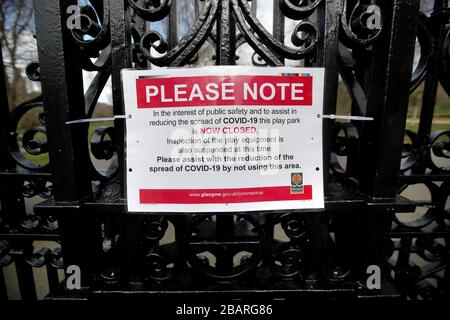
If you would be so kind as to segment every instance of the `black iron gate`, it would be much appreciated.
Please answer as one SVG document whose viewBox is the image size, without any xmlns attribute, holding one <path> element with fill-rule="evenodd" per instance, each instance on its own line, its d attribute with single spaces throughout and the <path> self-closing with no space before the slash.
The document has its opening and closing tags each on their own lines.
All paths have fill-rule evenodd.
<svg viewBox="0 0 450 320">
<path fill-rule="evenodd" d="M 441 164 L 450 158 L 450 131 L 431 131 L 438 83 L 450 94 L 450 42 L 448 1 L 435 0 L 432 12 L 420 12 L 419 0 L 273 0 L 273 30 L 268 31 L 256 17 L 257 0 L 149 0 L 91 0 L 75 10 L 75 0 L 34 0 L 34 6 L 39 62 L 30 63 L 26 69 L 29 78 L 42 84 L 43 95 L 9 110 L 6 90 L 4 68 L 0 68 L 0 118 L 1 128 L 0 151 L 0 300 L 7 298 L 7 281 L 2 271 L 14 264 L 22 300 L 36 300 L 36 283 L 33 270 L 45 267 L 50 299 L 73 298 L 81 299 L 120 295 L 164 295 L 185 297 L 189 294 L 227 295 L 234 298 L 259 295 L 274 298 L 313 296 L 360 298 L 375 297 L 439 299 L 449 295 L 450 284 L 449 253 L 449 168 Z M 171 67 L 198 64 L 204 54 L 219 66 L 240 63 L 239 49 L 248 45 L 254 53 L 253 64 L 281 66 L 290 61 L 299 66 L 326 67 L 325 114 L 336 114 L 339 83 L 344 83 L 351 98 L 351 114 L 374 117 L 375 121 L 345 123 L 324 119 L 324 154 L 326 173 L 326 211 L 321 213 L 277 212 L 226 214 L 127 215 L 125 211 L 123 167 L 123 119 L 89 130 L 89 124 L 66 125 L 67 121 L 92 117 L 100 94 L 111 77 L 114 116 L 123 114 L 120 72 L 123 68 Z M 422 85 L 424 90 L 418 132 L 405 131 L 409 95 Z M 57 269 L 78 265 L 82 276 L 82 290 L 68 290 Z M 372 264 L 382 268 L 382 288 L 370 290 L 366 287 L 367 269 Z M 424 185 L 431 196 L 426 202 L 400 196 L 408 186 Z M 27 112 L 44 107 L 36 127 L 19 130 L 18 123 Z M 187 3 L 191 4 L 192 23 L 182 38 L 178 16 Z M 421 207 L 426 213 L 412 221 L 404 222 L 399 213 L 412 213 Z M 83 86 L 82 70 L 97 74 L 87 90 Z M 44 197 L 31 211 L 25 208 L 26 198 Z M 293 34 L 284 34 L 287 21 L 294 21 Z M 48 154 L 49 163 L 35 161 L 33 156 Z M 67 21 L 74 17 L 81 23 L 78 28 L 71 28 Z M 166 29 L 164 37 L 152 27 L 164 25 Z M 48 241 L 60 244 L 49 249 Z M 294 46 L 287 46 L 285 41 L 288 37 Z M 97 161 L 106 163 L 99 170 Z M 208 45 L 213 52 L 202 50 Z"/>
</svg>

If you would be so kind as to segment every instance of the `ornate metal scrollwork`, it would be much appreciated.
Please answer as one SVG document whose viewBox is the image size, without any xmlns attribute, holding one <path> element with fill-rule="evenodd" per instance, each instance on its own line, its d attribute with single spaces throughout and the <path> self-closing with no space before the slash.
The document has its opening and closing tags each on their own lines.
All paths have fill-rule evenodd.
<svg viewBox="0 0 450 320">
<path fill-rule="evenodd" d="M 334 141 L 333 150 L 331 154 L 330 162 L 330 166 L 334 173 L 338 175 L 346 175 L 346 169 L 344 169 L 339 161 L 338 157 L 344 157 L 348 156 L 354 152 L 357 146 L 357 142 L 359 138 L 358 130 L 354 124 L 350 123 L 342 123 L 338 122 L 334 124 L 333 135 Z"/>
<path fill-rule="evenodd" d="M 448 245 L 445 239 L 441 242 L 434 235 L 423 235 L 415 238 L 415 241 L 400 241 L 397 246 L 398 253 L 404 256 L 408 255 L 412 261 L 405 265 L 399 263 L 390 266 L 395 275 L 393 281 L 401 287 L 404 294 L 413 299 L 432 300 L 436 300 L 445 295 L 446 288 L 445 279 L 442 275 L 444 271 L 448 266 L 448 261 L 447 257 L 448 253 L 446 249 Z M 425 263 L 419 263 L 421 258 Z"/>
<path fill-rule="evenodd" d="M 171 263 L 162 255 L 159 252 L 152 251 L 146 255 L 144 259 L 144 266 L 147 277 L 155 281 L 163 281 L 169 279 L 172 275 L 173 267 L 170 266 Z"/>
<path fill-rule="evenodd" d="M 52 193 L 52 184 L 51 182 L 41 178 L 36 179 L 24 180 L 23 185 L 23 189 L 22 194 L 27 198 L 31 198 L 35 196 L 39 196 L 43 198 L 47 198 L 51 197 Z"/>
<path fill-rule="evenodd" d="M 295 20 L 299 20 L 308 18 L 316 9 L 323 0 L 318 0 L 308 1 L 304 0 L 298 1 L 284 0 L 280 0 L 279 3 L 280 8 L 285 15 L 289 18 Z"/>
<path fill-rule="evenodd" d="M 128 0 L 128 2 L 133 9 L 134 9 L 136 14 L 146 20 L 153 21 L 157 21 L 161 20 L 169 14 L 172 2 L 172 0 L 154 1 L 144 1 L 134 0 Z"/>
<path fill-rule="evenodd" d="M 224 217 L 228 222 L 229 230 L 220 230 L 223 226 L 219 227 L 216 219 L 223 219 L 219 216 L 197 216 L 188 228 L 184 244 L 187 260 L 190 266 L 196 271 L 218 281 L 228 281 L 237 279 L 248 273 L 252 270 L 260 263 L 262 256 L 262 246 L 264 233 L 262 228 L 257 221 L 250 216 L 232 216 Z"/>
<path fill-rule="evenodd" d="M 111 50 L 110 27 L 110 0 L 100 0 L 96 1 L 88 1 L 86 5 L 78 7 L 78 11 L 70 20 L 77 21 L 81 27 L 74 27 L 70 29 L 71 34 L 74 41 L 80 48 L 80 54 L 82 58 L 82 66 L 85 71 L 94 72 L 98 72 L 85 93 L 85 113 L 87 118 L 91 118 L 97 105 L 98 100 L 103 91 L 106 86 L 111 74 Z M 92 135 L 90 143 L 90 151 L 92 155 L 91 162 L 89 169 L 92 181 L 103 181 L 113 178 L 117 172 L 118 166 L 116 151 L 116 142 L 114 128 L 101 126 L 95 129 Z M 97 168 L 96 163 L 103 160 L 108 160 L 109 164 L 101 164 L 102 168 Z M 88 126 L 84 126 L 88 130 Z"/>
<path fill-rule="evenodd" d="M 109 45 L 110 41 L 109 22 L 110 24 L 110 11 L 109 4 L 110 0 L 92 0 L 86 5 L 79 7 L 79 12 L 75 12 L 71 19 L 79 24 L 79 26 L 75 26 L 70 29 L 72 37 L 79 46 L 92 53 L 105 48 Z"/>
<path fill-rule="evenodd" d="M 152 63 L 158 66 L 179 66 L 189 61 L 195 54 L 207 39 L 213 27 L 218 9 L 218 0 L 206 0 L 203 7 L 202 11 L 192 29 L 178 42 L 176 46 L 169 51 L 167 43 L 159 33 L 154 31 L 148 32 L 141 36 L 140 49 L 143 56 Z M 152 56 L 151 51 L 152 48 L 163 56 L 158 57 Z"/>
<path fill-rule="evenodd" d="M 441 55 L 441 66 L 442 66 L 439 71 L 439 80 L 447 94 L 450 95 L 450 27 L 447 23 L 446 33 L 445 37 L 443 41 L 443 45 Z"/>
<path fill-rule="evenodd" d="M 402 161 L 400 169 L 403 172 L 407 171 L 414 167 L 418 162 L 421 157 L 422 150 L 416 133 L 406 129 L 405 134 L 405 142 L 403 146 L 402 155 Z"/>
<path fill-rule="evenodd" d="M 283 44 L 269 33 L 254 15 L 247 1 L 248 0 L 232 0 L 234 14 L 235 14 L 238 26 L 250 46 L 268 63 L 272 65 L 281 65 L 281 61 L 278 58 L 278 56 L 288 59 L 299 60 L 304 58 L 316 48 L 320 37 L 320 33 L 316 25 L 306 20 L 300 21 L 296 26 L 291 36 L 293 44 L 299 48 L 293 49 Z M 311 14 L 317 5 L 316 5 L 305 11 L 304 14 Z M 281 6 L 282 11 L 285 7 Z M 321 1 L 316 1 L 317 4 Z"/>
<path fill-rule="evenodd" d="M 0 241 L 0 267 L 4 267 L 9 265 L 9 264 L 13 262 L 13 260 L 10 254 L 9 253 L 10 247 L 9 249 L 9 244 L 5 241 Z"/>
<path fill-rule="evenodd" d="M 343 12 L 341 16 L 341 25 L 340 39 L 348 48 L 360 47 L 364 47 L 368 46 L 379 37 L 382 31 L 382 20 L 380 7 L 371 4 L 371 1 L 364 0 L 360 0 L 354 5 L 353 9 L 350 9 L 350 4 L 348 0 L 346 0 L 344 6 Z"/>
<path fill-rule="evenodd" d="M 303 280 L 305 276 L 304 271 L 305 268 L 306 252 L 309 240 L 312 224 L 309 216 L 300 214 L 288 213 L 284 213 L 276 216 L 270 223 L 271 228 L 279 225 L 288 239 L 282 241 L 274 238 L 269 244 L 271 253 L 269 262 L 270 268 L 274 276 L 286 280 Z"/>
<path fill-rule="evenodd" d="M 439 173 L 448 172 L 450 169 L 449 161 L 446 159 L 450 159 L 450 131 L 439 130 L 432 132 L 428 138 L 424 141 L 421 141 L 418 137 L 416 133 L 406 129 L 405 134 L 405 142 L 403 147 L 402 158 L 401 171 L 405 172 L 416 167 L 416 166 L 421 165 L 432 170 L 435 173 Z"/>
<path fill-rule="evenodd" d="M 427 201 L 416 201 L 416 207 L 425 209 L 425 213 L 410 221 L 404 221 L 396 215 L 392 218 L 396 223 L 403 228 L 410 229 L 420 229 L 428 225 L 434 221 L 437 215 L 437 211 L 436 207 L 439 200 L 439 188 L 435 184 L 431 183 L 425 183 L 420 185 L 425 186 L 428 191 L 430 195 L 431 200 Z M 400 195 L 407 187 L 412 185 L 403 185 L 399 190 Z"/>
<path fill-rule="evenodd" d="M 423 13 L 419 13 L 419 22 L 418 26 L 417 35 L 418 42 L 420 46 L 420 57 L 417 65 L 414 71 L 412 76 L 412 80 L 410 92 L 414 92 L 425 79 L 425 75 L 427 74 L 428 67 L 428 63 L 433 50 L 434 45 L 434 40 L 432 35 L 430 31 L 429 21 L 427 16 Z"/>
<path fill-rule="evenodd" d="M 10 113 L 8 121 L 8 142 L 9 150 L 12 156 L 21 167 L 33 171 L 42 171 L 47 169 L 49 165 L 48 160 L 44 159 L 40 162 L 34 161 L 32 156 L 44 155 L 48 153 L 47 146 L 47 141 L 45 135 L 46 134 L 44 126 L 45 125 L 43 116 L 39 116 L 39 121 L 42 126 L 27 129 L 21 134 L 19 131 L 19 122 L 25 114 L 34 109 L 41 108 L 43 107 L 41 95 L 36 98 L 22 104 L 17 107 Z"/>
<path fill-rule="evenodd" d="M 273 250 L 272 257 L 272 262 L 271 269 L 275 276 L 281 277 L 287 279 L 291 279 L 295 277 L 302 279 L 303 275 L 303 261 L 305 257 L 305 254 L 302 248 L 298 245 L 295 245 L 283 243 L 279 244 L 278 248 Z"/>
<path fill-rule="evenodd" d="M 237 48 L 244 43 L 244 39 L 255 51 L 258 57 L 254 56 L 253 61 L 260 66 L 266 63 L 273 65 L 281 65 L 279 57 L 296 60 L 303 59 L 316 48 L 320 37 L 320 33 L 316 25 L 306 20 L 316 9 L 321 0 L 317 1 L 310 5 L 301 4 L 294 4 L 290 1 L 283 1 L 279 4 L 281 9 L 295 16 L 296 20 L 305 19 L 298 23 L 292 35 L 292 42 L 298 48 L 290 48 L 279 41 L 268 32 L 254 14 L 247 0 L 231 0 L 232 9 L 237 25 L 241 32 L 236 43 Z M 137 31 L 132 32 L 134 41 L 139 41 L 140 52 L 145 59 L 158 66 L 178 66 L 188 63 L 192 63 L 192 59 L 203 44 L 208 39 L 215 41 L 210 35 L 214 23 L 218 18 L 219 0 L 206 0 L 197 20 L 191 30 L 173 48 L 169 48 L 168 44 L 159 32 L 151 31 L 139 35 Z M 136 1 L 129 0 L 130 5 L 141 18 L 150 21 L 159 21 L 166 17 L 170 12 L 171 1 L 159 2 L 155 4 L 148 3 L 144 5 Z M 153 56 L 151 50 L 156 51 L 159 55 Z M 142 59 L 138 55 L 134 54 L 135 58 Z"/>
<path fill-rule="evenodd" d="M 144 219 L 142 228 L 143 236 L 148 240 L 153 242 L 154 241 L 158 241 L 162 239 L 167 230 L 168 226 L 168 222 L 166 218 L 162 217 L 149 217 Z"/>
</svg>

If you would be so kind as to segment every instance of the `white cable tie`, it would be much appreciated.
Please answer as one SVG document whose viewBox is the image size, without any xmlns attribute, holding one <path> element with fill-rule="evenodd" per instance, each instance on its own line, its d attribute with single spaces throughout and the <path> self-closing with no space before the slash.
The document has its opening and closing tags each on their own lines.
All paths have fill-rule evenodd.
<svg viewBox="0 0 450 320">
<path fill-rule="evenodd" d="M 372 121 L 375 119 L 372 117 L 352 116 L 341 116 L 332 114 L 330 115 L 322 115 L 322 118 L 334 120 L 337 119 L 346 120 L 365 121 Z"/>
<path fill-rule="evenodd" d="M 67 120 L 66 124 L 74 124 L 83 123 L 100 122 L 113 121 L 117 119 L 125 119 L 129 117 L 125 115 L 117 115 L 113 117 L 99 118 L 83 119 L 68 121 Z"/>
</svg>

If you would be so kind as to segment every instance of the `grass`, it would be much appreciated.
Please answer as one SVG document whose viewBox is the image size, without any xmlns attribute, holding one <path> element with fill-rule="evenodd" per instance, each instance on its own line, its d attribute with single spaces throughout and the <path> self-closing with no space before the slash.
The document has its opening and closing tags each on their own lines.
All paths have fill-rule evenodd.
<svg viewBox="0 0 450 320">
<path fill-rule="evenodd" d="M 435 108 L 435 110 L 434 114 L 436 118 L 450 118 L 450 109 L 448 104 L 437 104 Z"/>
<path fill-rule="evenodd" d="M 450 124 L 433 124 L 431 131 L 446 130 L 450 130 Z M 414 124 L 408 123 L 407 122 L 406 129 L 414 132 L 418 132 L 419 124 Z"/>
</svg>

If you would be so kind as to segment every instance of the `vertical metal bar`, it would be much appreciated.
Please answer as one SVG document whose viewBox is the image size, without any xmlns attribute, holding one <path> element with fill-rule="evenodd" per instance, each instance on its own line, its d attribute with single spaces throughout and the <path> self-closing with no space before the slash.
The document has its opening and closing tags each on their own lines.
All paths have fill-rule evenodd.
<svg viewBox="0 0 450 320">
<path fill-rule="evenodd" d="M 326 71 L 325 78 L 325 90 L 323 114 L 335 114 L 336 110 L 338 83 L 338 44 L 339 46 L 338 32 L 340 23 L 339 18 L 343 10 L 343 0 L 335 1 L 328 0 L 323 2 L 318 8 L 317 21 L 322 35 L 322 39 L 317 51 L 317 66 L 321 67 L 325 67 Z M 332 145 L 332 129 L 334 121 L 329 119 L 323 119 L 323 166 L 325 193 L 328 187 L 328 180 L 330 156 Z"/>
<path fill-rule="evenodd" d="M 24 247 L 28 245 L 28 248 L 23 250 L 18 250 L 14 253 L 11 254 L 15 256 L 14 258 L 16 269 L 18 282 L 20 290 L 21 299 L 25 301 L 32 301 L 37 300 L 36 290 L 35 285 L 32 267 L 26 262 L 24 256 L 25 250 L 28 250 L 31 244 L 23 244 Z"/>
<path fill-rule="evenodd" d="M 189 215 L 180 215 L 175 217 L 170 221 L 174 224 L 175 232 L 175 240 L 178 244 L 182 245 L 183 241 L 187 236 L 188 230 L 189 225 L 196 219 Z M 181 274 L 187 270 L 187 266 L 185 262 L 185 255 L 179 253 L 176 257 L 174 262 L 175 266 L 175 273 Z"/>
<path fill-rule="evenodd" d="M 409 267 L 410 253 L 412 245 L 412 241 L 411 237 L 402 237 L 400 241 L 400 248 L 397 259 L 396 268 L 395 281 L 402 295 L 406 295 L 408 290 L 407 286 L 408 284 L 408 271 Z"/>
<path fill-rule="evenodd" d="M 285 37 L 285 18 L 281 11 L 278 0 L 273 0 L 273 36 L 278 40 L 283 43 L 284 43 Z M 278 56 L 278 57 L 283 64 L 284 64 L 284 58 L 280 56 Z"/>
<path fill-rule="evenodd" d="M 430 23 L 432 28 L 431 32 L 435 41 L 432 49 L 432 53 L 428 61 L 428 70 L 425 82 L 423 95 L 422 104 L 418 134 L 419 139 L 425 146 L 428 142 L 429 135 L 432 129 L 432 125 L 434 116 L 434 111 L 436 102 L 436 98 L 439 82 L 438 76 L 439 72 L 441 55 L 446 34 L 446 24 L 439 18 L 435 17 L 430 19 Z M 444 0 L 436 0 L 434 4 L 434 13 L 445 7 Z M 414 169 L 414 173 L 425 173 L 426 167 L 423 160 L 421 165 Z"/>
<path fill-rule="evenodd" d="M 217 44 L 216 55 L 217 53 L 216 64 L 219 65 L 235 65 L 235 53 L 236 49 L 235 46 L 236 40 L 235 34 L 236 28 L 234 20 L 231 13 L 231 8 L 229 0 L 221 0 L 219 8 L 219 18 L 217 24 Z"/>
<path fill-rule="evenodd" d="M 234 215 L 230 214 L 224 215 L 216 215 L 216 236 L 219 241 L 229 241 L 233 237 L 234 231 Z M 225 270 L 229 269 L 233 267 L 233 252 L 230 250 L 224 250 L 218 254 L 216 264 L 216 268 Z"/>
<path fill-rule="evenodd" d="M 395 214 L 392 210 L 383 208 L 369 208 L 361 219 L 361 223 L 360 228 L 365 231 L 357 239 L 360 246 L 358 252 L 365 252 L 360 256 L 361 266 L 360 273 L 363 278 L 362 281 L 368 278 L 366 272 L 367 266 L 374 265 L 381 266 L 385 260 L 383 256 L 383 250 L 387 235 L 390 230 L 392 222 L 391 217 Z"/>
<path fill-rule="evenodd" d="M 53 267 L 50 263 L 47 263 L 46 265 L 47 281 L 48 279 L 49 289 L 50 293 L 55 292 L 59 285 L 59 280 L 58 273 L 57 269 Z"/>
<path fill-rule="evenodd" d="M 178 42 L 178 18 L 177 5 L 177 1 L 172 1 L 171 6 L 168 22 L 168 40 L 169 48 L 171 48 L 175 47 Z"/>
<path fill-rule="evenodd" d="M 4 274 L 3 267 L 0 267 L 0 301 L 4 301 L 8 299 L 7 295 L 6 284 Z"/>
<path fill-rule="evenodd" d="M 84 103 L 84 97 L 80 50 L 71 39 L 67 30 L 65 18 L 67 6 L 77 3 L 72 0 L 57 0 L 41 1 L 35 0 L 34 5 L 36 24 L 36 30 L 42 85 L 44 108 L 46 115 L 46 122 L 47 138 L 49 145 L 49 155 L 51 163 L 56 164 L 52 166 L 54 193 L 55 200 L 63 202 L 75 202 L 89 195 L 91 191 L 91 183 L 86 169 L 90 160 L 87 142 L 88 127 L 84 125 L 66 125 L 66 121 L 85 118 Z"/>
<path fill-rule="evenodd" d="M 328 214 L 326 213 L 317 213 L 311 215 L 310 235 L 308 244 L 307 255 L 308 259 L 305 265 L 305 280 L 308 288 L 315 288 L 318 284 L 319 278 L 322 278 L 327 267 L 328 256 L 327 255 L 327 249 L 329 237 Z"/>
<path fill-rule="evenodd" d="M 112 62 L 112 75 L 113 101 L 113 109 L 115 115 L 124 115 L 123 94 L 121 79 L 121 69 L 132 67 L 131 38 L 128 21 L 129 17 L 126 4 L 126 0 L 115 0 L 110 3 L 111 56 Z M 117 143 L 119 166 L 119 174 L 121 194 L 126 197 L 124 163 L 125 165 L 125 123 L 120 120 L 116 120 L 114 126 L 118 136 Z M 133 223 L 134 219 L 128 216 L 123 218 L 125 237 L 125 244 L 120 248 L 128 261 L 132 258 L 132 254 L 135 250 L 135 242 L 130 241 L 136 231 L 135 227 Z"/>
<path fill-rule="evenodd" d="M 444 297 L 450 298 L 450 264 L 447 264 L 447 266 L 445 269 L 444 274 L 443 285 Z M 450 236 L 448 236 L 444 238 L 445 243 L 447 244 L 447 249 L 450 242 Z M 447 254 L 447 258 L 448 260 L 448 256 Z"/>
<path fill-rule="evenodd" d="M 374 43 L 373 50 L 374 58 L 366 85 L 366 90 L 368 99 L 367 114 L 376 120 L 363 124 L 363 134 L 366 139 L 362 143 L 362 161 L 368 169 L 361 177 L 361 186 L 364 191 L 374 197 L 394 198 L 397 193 L 397 179 L 399 172 L 407 113 L 411 77 L 415 48 L 415 40 L 418 21 L 419 1 L 401 0 L 396 0 L 390 5 L 385 2 L 380 3 L 384 22 L 383 31 L 379 39 Z"/>
<path fill-rule="evenodd" d="M 54 0 L 44 1 L 34 0 L 34 7 L 37 39 L 46 122 L 47 138 L 49 145 L 49 153 L 52 171 L 54 188 L 53 193 L 56 201 L 74 204 L 91 195 L 92 187 L 87 168 L 90 161 L 89 150 L 87 143 L 88 135 L 88 125 L 66 125 L 66 121 L 85 118 L 84 96 L 80 49 L 71 38 L 66 25 L 66 8 L 77 3 L 73 0 Z M 78 265 L 83 270 L 82 277 L 82 284 L 89 278 L 88 267 L 88 260 L 85 254 L 87 240 L 83 237 L 85 230 L 79 209 L 65 208 L 64 215 L 59 221 L 62 232 L 62 245 L 64 249 L 64 260 L 67 265 Z"/>
<path fill-rule="evenodd" d="M 134 27 L 139 33 L 140 34 L 144 34 L 147 32 L 148 28 L 148 22 L 142 18 L 134 12 L 131 19 L 132 21 L 132 27 Z M 138 6 L 145 6 L 145 0 L 138 0 L 137 3 Z M 151 68 L 151 63 L 146 59 L 144 59 L 146 68 Z M 134 44 L 137 45 L 139 44 Z"/>
<path fill-rule="evenodd" d="M 321 38 L 316 52 L 315 63 L 315 67 L 324 67 L 326 71 L 325 78 L 324 114 L 334 114 L 336 109 L 338 82 L 338 62 L 337 58 L 339 41 L 338 37 L 339 23 L 339 17 L 343 10 L 343 0 L 333 1 L 322 1 L 317 10 L 317 24 L 319 28 Z M 317 284 L 317 272 L 323 273 L 326 267 L 327 255 L 326 245 L 328 238 L 328 226 L 324 221 L 326 215 L 322 215 L 312 216 L 313 228 L 311 232 L 311 241 L 309 245 L 309 256 L 311 257 L 308 262 L 306 280 L 308 286 L 313 287 Z M 332 132 L 333 120 L 323 120 L 323 161 L 324 187 L 326 195 L 328 188 L 328 180 L 330 156 L 332 144 Z"/>
<path fill-rule="evenodd" d="M 111 48 L 112 70 L 112 82 L 113 104 L 113 110 L 115 115 L 124 115 L 122 84 L 121 83 L 121 69 L 132 67 L 131 54 L 131 42 L 128 18 L 125 0 L 116 0 L 110 2 L 110 11 Z M 125 143 L 124 139 L 125 125 L 123 120 L 115 120 L 114 127 L 118 137 L 117 142 L 117 147 L 119 166 L 119 177 L 121 184 L 121 189 L 123 195 L 125 192 L 124 167 L 124 153 Z"/>
</svg>

